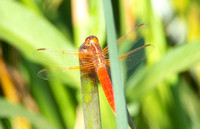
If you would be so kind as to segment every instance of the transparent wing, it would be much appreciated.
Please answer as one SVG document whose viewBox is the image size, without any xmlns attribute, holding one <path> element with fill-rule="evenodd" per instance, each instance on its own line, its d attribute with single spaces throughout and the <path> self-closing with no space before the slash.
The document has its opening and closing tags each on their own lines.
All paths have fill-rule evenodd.
<svg viewBox="0 0 200 129">
<path fill-rule="evenodd" d="M 118 39 L 117 42 L 118 45 L 122 43 L 125 39 L 130 39 L 130 40 L 135 42 L 136 43 L 142 39 L 142 37 L 144 34 L 146 30 L 146 26 L 143 24 L 141 24 L 137 26 L 133 29 L 127 33 L 123 36 Z M 106 58 L 108 57 L 108 46 L 106 46 L 103 50 L 103 52 Z"/>
<path fill-rule="evenodd" d="M 64 76 L 66 77 L 66 74 L 69 74 L 69 72 L 75 72 L 79 70 L 81 68 L 79 66 L 75 67 L 60 67 L 48 68 L 40 70 L 37 75 L 39 75 L 37 76 L 45 80 L 63 80 L 61 79 L 63 75 Z"/>
<path fill-rule="evenodd" d="M 43 69 L 39 71 L 37 75 L 39 75 L 37 76 L 45 80 L 55 81 L 59 81 L 63 82 L 67 80 L 68 76 L 70 78 L 69 76 L 73 76 L 75 75 L 80 77 L 80 70 L 84 70 L 89 72 L 88 73 L 94 68 L 93 64 L 89 64 L 82 66 L 66 67 L 56 67 Z M 87 74 L 87 72 L 84 73 Z"/>
<path fill-rule="evenodd" d="M 37 58 L 38 62 L 39 62 L 46 65 L 47 63 L 47 65 L 51 64 L 51 66 L 56 67 L 60 66 L 61 67 L 66 66 L 64 67 L 68 66 L 69 67 L 74 66 L 78 66 L 79 64 L 79 53 L 76 51 L 71 51 L 71 52 L 60 50 L 44 48 L 42 48 L 35 50 L 33 53 L 33 55 Z"/>
<path fill-rule="evenodd" d="M 84 54 L 80 55 L 77 51 L 71 52 L 53 49 L 41 48 L 36 50 L 35 50 L 33 54 L 37 59 L 38 61 L 46 66 L 48 66 L 51 68 L 47 68 L 42 70 L 38 72 L 38 76 L 43 79 L 45 80 L 56 81 L 62 81 L 62 82 L 66 80 L 72 76 L 76 75 L 80 76 L 80 70 L 84 70 L 89 71 L 94 67 L 92 63 L 85 64 L 80 66 L 79 63 L 79 55 L 84 57 Z"/>
<path fill-rule="evenodd" d="M 121 55 L 120 57 L 119 55 L 120 63 L 125 63 L 128 70 L 129 69 L 130 69 L 134 67 L 146 58 L 146 54 L 147 55 L 152 52 L 153 48 L 154 49 L 153 45 L 150 44 L 144 45 L 136 48 L 126 53 Z M 107 59 L 107 63 L 108 65 L 107 64 L 108 68 L 110 64 L 110 60 L 108 59 Z"/>
</svg>

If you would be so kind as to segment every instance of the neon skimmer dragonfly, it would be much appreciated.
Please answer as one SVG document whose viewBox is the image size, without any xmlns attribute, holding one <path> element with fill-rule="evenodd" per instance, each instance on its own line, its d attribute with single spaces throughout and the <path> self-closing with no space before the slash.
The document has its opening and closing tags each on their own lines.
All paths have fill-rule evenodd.
<svg viewBox="0 0 200 129">
<path fill-rule="evenodd" d="M 50 68 L 44 69 L 40 71 L 39 71 L 38 75 L 42 78 L 46 80 L 49 79 L 47 74 L 45 75 L 47 71 L 56 71 L 54 70 L 61 72 L 77 70 L 81 70 L 88 71 L 88 73 L 93 72 L 96 74 L 99 80 L 104 92 L 108 102 L 113 111 L 115 112 L 115 106 L 114 101 L 113 90 L 111 80 L 108 73 L 109 73 L 109 66 L 110 62 L 108 56 L 108 46 L 103 49 L 101 47 L 98 38 L 94 36 L 90 36 L 86 38 L 84 43 L 83 43 L 79 49 L 79 53 L 78 51 L 74 52 L 70 52 L 61 50 L 42 48 L 36 50 L 36 53 L 44 54 L 48 54 L 56 56 L 57 55 L 69 56 L 72 58 L 77 57 L 81 60 L 82 64 L 80 65 L 78 64 L 75 66 L 60 67 Z M 151 48 L 152 46 L 151 44 L 147 44 L 142 46 L 141 46 L 134 49 L 120 56 L 119 55 L 120 60 L 124 60 L 128 64 L 128 68 L 129 68 L 133 67 L 144 59 L 145 59 L 145 55 L 143 54 L 145 50 Z M 125 39 L 128 36 L 126 35 L 121 38 L 118 41 Z M 136 27 L 137 28 L 143 25 L 142 24 Z"/>
</svg>

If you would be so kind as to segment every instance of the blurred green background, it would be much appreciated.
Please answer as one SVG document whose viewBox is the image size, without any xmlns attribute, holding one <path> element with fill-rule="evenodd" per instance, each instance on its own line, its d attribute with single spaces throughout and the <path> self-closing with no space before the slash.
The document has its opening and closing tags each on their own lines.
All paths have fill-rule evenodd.
<svg viewBox="0 0 200 129">
<path fill-rule="evenodd" d="M 59 57 L 53 56 L 47 56 L 45 60 L 33 54 L 36 49 L 41 48 L 50 48 L 71 51 L 76 51 L 88 35 L 94 35 L 98 37 L 102 47 L 106 47 L 106 42 L 105 23 L 103 13 L 102 1 L 80 0 L 0 0 L 0 104 L 0 129 L 30 129 L 34 128 L 42 129 L 46 128 L 59 129 L 80 129 L 84 128 L 83 116 L 81 102 L 80 78 L 79 74 L 73 72 L 69 72 L 64 75 L 65 82 L 46 81 L 41 79 L 37 76 L 37 72 L 43 68 L 50 67 L 60 64 Z M 200 63 L 200 1 L 198 0 L 130 0 L 112 1 L 118 38 L 122 36 L 139 24 L 145 23 L 144 35 L 145 43 L 149 43 L 154 46 L 154 50 L 149 54 L 147 54 L 146 61 L 142 63 L 127 74 L 124 79 L 127 103 L 128 108 L 137 128 L 138 129 L 199 129 L 200 127 Z M 111 129 L 116 128 L 115 117 L 112 112 L 100 87 L 100 98 L 102 129 Z M 73 58 L 62 61 L 65 63 L 73 62 Z M 125 43 L 122 43 L 122 49 L 128 48 Z"/>
</svg>

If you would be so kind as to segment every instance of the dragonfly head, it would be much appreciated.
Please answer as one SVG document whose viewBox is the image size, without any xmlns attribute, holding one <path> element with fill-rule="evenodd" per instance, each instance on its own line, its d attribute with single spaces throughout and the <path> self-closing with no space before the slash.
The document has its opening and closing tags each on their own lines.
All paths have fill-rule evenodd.
<svg viewBox="0 0 200 129">
<path fill-rule="evenodd" d="M 85 41 L 85 45 L 90 46 L 92 44 L 99 44 L 98 38 L 97 37 L 92 35 L 92 36 L 87 37 Z"/>
</svg>

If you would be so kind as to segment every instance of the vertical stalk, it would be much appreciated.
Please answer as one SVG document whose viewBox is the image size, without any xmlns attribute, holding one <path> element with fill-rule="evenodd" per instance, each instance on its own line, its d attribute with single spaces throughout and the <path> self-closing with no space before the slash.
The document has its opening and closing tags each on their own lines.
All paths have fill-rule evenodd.
<svg viewBox="0 0 200 129">
<path fill-rule="evenodd" d="M 89 75 L 85 73 L 87 72 L 85 71 L 81 71 L 81 86 L 82 98 L 83 108 L 84 118 L 85 128 L 88 129 L 101 129 L 101 121 L 100 112 L 99 99 L 98 90 L 97 79 L 96 74 Z"/>
<path fill-rule="evenodd" d="M 93 70 L 88 73 L 89 72 L 85 70 L 81 70 L 81 89 L 82 95 L 83 111 L 84 117 L 85 129 L 101 129 L 101 119 L 100 112 L 99 97 L 98 90 L 97 77 L 95 71 L 96 70 Z M 79 58 L 80 64 L 83 64 L 82 60 L 80 59 Z M 79 52 L 81 51 L 81 47 L 80 46 Z"/>
<path fill-rule="evenodd" d="M 126 104 L 124 92 L 124 88 L 122 78 L 119 61 L 119 57 L 117 45 L 116 39 L 117 41 L 115 30 L 115 24 L 114 22 L 112 9 L 111 2 L 110 0 L 102 0 L 103 2 L 105 19 L 106 23 L 107 35 L 107 39 L 109 50 L 110 61 L 111 67 L 111 74 L 113 85 L 115 102 L 116 110 L 117 128 L 120 129 L 128 129 L 128 122 L 131 128 L 132 129 L 134 129 L 135 128 L 127 109 L 126 108 Z"/>
<path fill-rule="evenodd" d="M 128 110 L 128 107 L 127 109 L 128 120 L 129 128 L 132 129 L 136 129 L 135 125 L 134 124 L 130 114 Z"/>
</svg>

